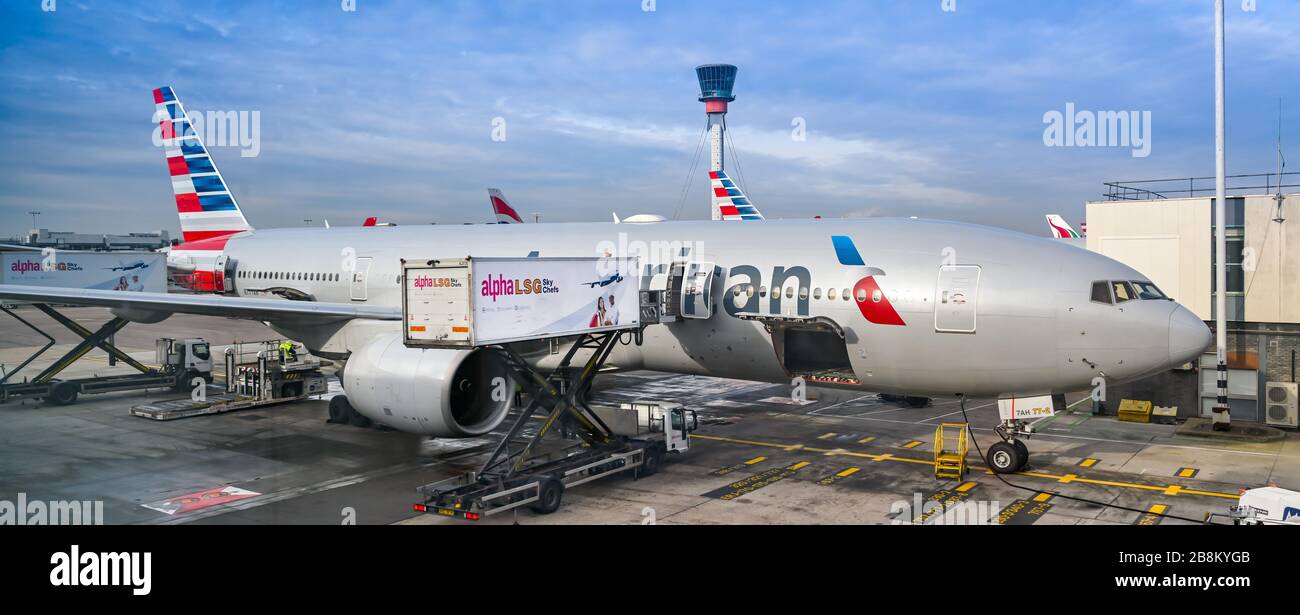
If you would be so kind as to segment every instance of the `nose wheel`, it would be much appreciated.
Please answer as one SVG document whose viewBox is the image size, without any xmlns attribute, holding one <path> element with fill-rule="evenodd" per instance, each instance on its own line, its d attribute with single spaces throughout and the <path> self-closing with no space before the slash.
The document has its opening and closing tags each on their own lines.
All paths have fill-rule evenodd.
<svg viewBox="0 0 1300 615">
<path fill-rule="evenodd" d="M 1023 430 L 1021 420 L 1009 420 L 1000 425 L 995 430 L 1003 441 L 992 444 L 986 453 L 986 461 L 990 469 L 996 473 L 1003 474 L 1014 473 L 1022 470 L 1028 465 L 1029 451 L 1023 439 Z"/>
</svg>

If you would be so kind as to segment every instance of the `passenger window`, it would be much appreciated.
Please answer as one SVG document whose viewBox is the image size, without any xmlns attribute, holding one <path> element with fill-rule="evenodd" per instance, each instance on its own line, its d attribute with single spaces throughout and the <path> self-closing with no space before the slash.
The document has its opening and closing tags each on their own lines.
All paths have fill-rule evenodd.
<svg viewBox="0 0 1300 615">
<path fill-rule="evenodd" d="M 851 294 L 851 292 L 849 288 L 845 288 L 842 292 L 842 299 L 846 301 L 850 300 Z"/>
<path fill-rule="evenodd" d="M 785 298 L 789 299 L 794 297 L 794 287 L 785 287 Z"/>
<path fill-rule="evenodd" d="M 755 292 L 755 287 L 751 284 L 746 285 L 745 293 L 747 297 L 752 297 Z"/>
<path fill-rule="evenodd" d="M 821 299 L 822 293 L 822 288 L 818 287 L 813 289 L 813 298 L 819 300 Z"/>
<path fill-rule="evenodd" d="M 1108 282 L 1101 281 L 1092 283 L 1091 300 L 1094 302 L 1109 304 L 1113 303 L 1110 292 L 1110 286 Z"/>
<path fill-rule="evenodd" d="M 856 296 L 857 302 L 862 303 L 867 300 L 867 294 L 865 289 L 858 289 Z"/>
<path fill-rule="evenodd" d="M 765 286 L 760 286 L 759 291 L 760 297 L 766 297 L 767 295 L 767 290 Z"/>
<path fill-rule="evenodd" d="M 1116 304 L 1131 300 L 1137 298 L 1132 288 L 1127 282 L 1121 281 L 1116 281 L 1112 283 Z"/>
<path fill-rule="evenodd" d="M 809 296 L 809 289 L 806 287 L 800 287 L 799 296 L 800 300 L 806 300 Z"/>
</svg>

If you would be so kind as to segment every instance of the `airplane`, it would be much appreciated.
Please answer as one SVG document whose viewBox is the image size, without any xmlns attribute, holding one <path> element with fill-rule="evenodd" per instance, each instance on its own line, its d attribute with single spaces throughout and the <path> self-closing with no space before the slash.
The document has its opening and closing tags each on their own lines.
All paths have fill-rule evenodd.
<svg viewBox="0 0 1300 615">
<path fill-rule="evenodd" d="M 494 188 L 488 188 L 489 200 L 498 224 L 521 224 L 525 222 L 514 209 L 513 209 L 505 198 L 501 190 Z"/>
<path fill-rule="evenodd" d="M 182 233 L 182 243 L 161 249 L 166 255 L 169 277 L 173 284 L 192 291 L 216 291 L 223 287 L 223 267 L 218 263 L 227 240 L 234 234 L 252 229 L 203 142 L 191 125 L 183 105 L 170 86 L 153 89 L 155 108 L 154 120 L 159 126 L 157 135 L 162 142 L 170 175 Z"/>
<path fill-rule="evenodd" d="M 130 264 L 122 264 L 118 266 L 105 268 L 106 269 L 114 271 L 122 271 L 122 272 L 140 269 L 146 269 L 150 266 L 143 261 L 136 261 Z"/>
<path fill-rule="evenodd" d="M 641 344 L 616 345 L 606 362 L 609 366 L 789 384 L 796 376 L 836 388 L 911 396 L 1029 396 L 1067 393 L 1092 388 L 1098 376 L 1110 385 L 1154 375 L 1194 360 L 1212 342 L 1209 328 L 1191 311 L 1164 296 L 1146 276 L 1116 260 L 1052 240 L 980 225 L 920 219 L 870 218 L 834 220 L 768 220 L 765 224 L 733 225 L 710 221 L 666 221 L 643 224 L 575 223 L 387 227 L 250 229 L 227 236 L 221 248 L 221 291 L 210 294 L 138 293 L 0 285 L 0 299 L 104 307 L 126 320 L 150 324 L 180 313 L 259 320 L 320 356 L 338 361 L 343 394 L 331 402 L 331 418 L 362 417 L 398 430 L 444 438 L 480 437 L 501 424 L 511 405 L 480 384 L 510 373 L 484 349 L 413 348 L 402 344 L 401 259 L 512 257 L 531 251 L 543 257 L 607 257 L 608 245 L 673 247 L 641 251 L 641 286 L 695 287 L 702 292 L 681 293 L 681 319 L 644 328 Z M 996 472 L 1016 472 L 1029 458 L 1022 440 L 1005 436 L 988 451 L 1019 449 L 992 467 Z M 523 356 L 539 370 L 553 369 L 561 356 L 547 350 Z M 273 288 L 290 289 L 298 300 L 269 297 Z"/>
<path fill-rule="evenodd" d="M 592 282 L 584 283 L 593 289 L 599 287 L 604 287 L 614 283 L 622 282 L 625 277 L 615 272 L 606 278 Z"/>
<path fill-rule="evenodd" d="M 713 206 L 720 214 L 722 220 L 765 220 L 764 216 L 752 204 L 744 193 L 723 170 L 709 172 L 713 197 Z"/>
<path fill-rule="evenodd" d="M 1082 234 L 1076 231 L 1060 216 L 1056 214 L 1046 214 L 1047 223 L 1055 239 L 1062 240 L 1071 245 L 1083 248 L 1086 248 L 1086 240 Z"/>
</svg>

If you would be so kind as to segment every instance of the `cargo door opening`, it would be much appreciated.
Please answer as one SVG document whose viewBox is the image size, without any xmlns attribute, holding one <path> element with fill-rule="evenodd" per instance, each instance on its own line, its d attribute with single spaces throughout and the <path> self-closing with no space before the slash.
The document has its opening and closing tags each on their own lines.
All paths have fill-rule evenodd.
<svg viewBox="0 0 1300 615">
<path fill-rule="evenodd" d="M 827 385 L 858 386 L 860 382 L 852 367 L 846 341 L 841 328 L 830 319 L 817 318 L 798 321 L 766 320 L 764 324 L 771 333 L 774 346 L 779 362 L 791 377 L 803 377 L 806 382 Z"/>
</svg>

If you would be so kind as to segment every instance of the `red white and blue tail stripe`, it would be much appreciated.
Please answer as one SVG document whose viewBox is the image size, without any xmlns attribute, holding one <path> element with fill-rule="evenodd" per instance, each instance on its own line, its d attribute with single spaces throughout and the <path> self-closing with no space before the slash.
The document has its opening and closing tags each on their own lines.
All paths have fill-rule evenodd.
<svg viewBox="0 0 1300 615">
<path fill-rule="evenodd" d="M 524 222 L 517 212 L 512 208 L 506 200 L 501 190 L 494 188 L 489 188 L 488 192 L 491 206 L 498 224 L 515 224 Z"/>
<path fill-rule="evenodd" d="M 171 88 L 165 86 L 152 91 L 156 108 L 154 119 L 158 124 L 174 191 L 183 239 L 189 242 L 231 235 L 251 228 L 199 136 L 194 130 L 183 106 Z"/>
<path fill-rule="evenodd" d="M 712 206 L 719 212 L 721 220 L 764 220 L 763 216 L 750 202 L 744 193 L 724 171 L 710 171 L 709 175 L 712 185 L 713 199 Z"/>
</svg>

